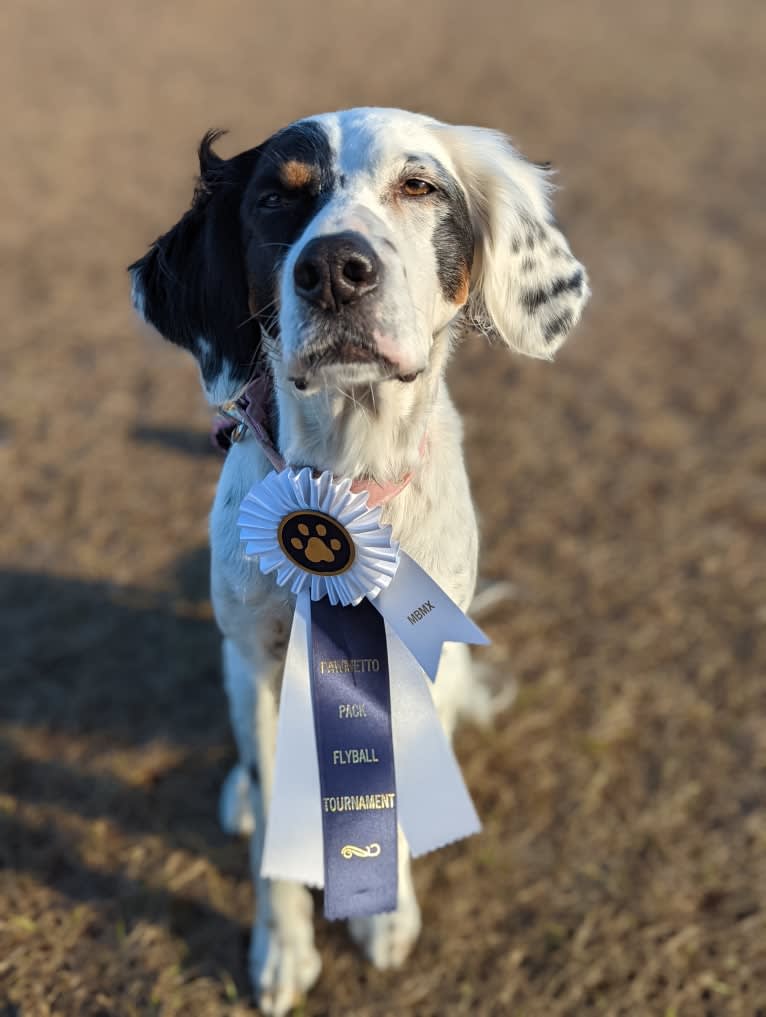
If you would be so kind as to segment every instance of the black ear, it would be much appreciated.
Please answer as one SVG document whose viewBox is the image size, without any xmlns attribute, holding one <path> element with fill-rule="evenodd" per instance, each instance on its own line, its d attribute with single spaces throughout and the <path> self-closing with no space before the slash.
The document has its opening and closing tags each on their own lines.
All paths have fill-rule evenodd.
<svg viewBox="0 0 766 1017">
<path fill-rule="evenodd" d="M 200 174 L 191 207 L 173 228 L 156 240 L 145 256 L 130 266 L 133 304 L 137 311 L 167 339 L 191 351 L 198 358 L 204 386 L 211 401 L 219 404 L 233 397 L 250 376 L 260 351 L 260 327 L 251 317 L 248 307 L 248 292 L 240 224 L 240 204 L 259 152 L 255 148 L 226 161 L 218 156 L 211 147 L 223 131 L 208 131 L 199 147 Z"/>
</svg>

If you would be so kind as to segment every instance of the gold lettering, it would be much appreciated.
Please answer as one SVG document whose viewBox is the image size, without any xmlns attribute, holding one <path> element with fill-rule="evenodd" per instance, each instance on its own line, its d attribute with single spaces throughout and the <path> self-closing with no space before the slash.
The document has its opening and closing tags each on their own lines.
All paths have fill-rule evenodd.
<svg viewBox="0 0 766 1017">
<path fill-rule="evenodd" d="M 364 704 L 350 703 L 346 704 L 339 704 L 339 719 L 350 719 L 363 718 L 367 717 L 366 708 Z"/>
<path fill-rule="evenodd" d="M 387 809 L 393 809 L 395 805 L 395 792 L 363 795 L 323 796 L 323 808 L 326 813 L 361 811 L 369 811 Z"/>
<path fill-rule="evenodd" d="M 364 747 L 359 749 L 332 750 L 332 761 L 333 765 L 378 764 L 380 760 L 374 748 Z"/>
<path fill-rule="evenodd" d="M 320 674 L 378 673 L 380 670 L 380 660 L 376 658 L 367 658 L 349 659 L 328 660 L 321 660 L 319 666 Z"/>
</svg>

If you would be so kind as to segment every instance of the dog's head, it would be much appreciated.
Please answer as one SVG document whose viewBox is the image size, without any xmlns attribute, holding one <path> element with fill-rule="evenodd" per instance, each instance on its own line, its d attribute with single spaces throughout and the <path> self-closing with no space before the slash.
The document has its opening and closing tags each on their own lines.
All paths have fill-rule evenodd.
<svg viewBox="0 0 766 1017">
<path fill-rule="evenodd" d="M 330 385 L 342 388 L 385 381 L 410 382 L 428 370 L 439 339 L 453 322 L 464 320 L 522 353 L 549 359 L 578 320 L 589 291 L 585 271 L 574 257 L 550 213 L 548 171 L 520 157 L 504 136 L 482 128 L 449 126 L 424 116 L 394 110 L 358 109 L 309 118 L 287 127 L 257 147 L 225 161 L 212 150 L 217 134 L 207 134 L 200 147 L 200 176 L 191 209 L 131 267 L 135 308 L 166 337 L 196 354 L 208 397 L 217 404 L 235 396 L 266 353 L 279 379 L 301 393 Z"/>
</svg>

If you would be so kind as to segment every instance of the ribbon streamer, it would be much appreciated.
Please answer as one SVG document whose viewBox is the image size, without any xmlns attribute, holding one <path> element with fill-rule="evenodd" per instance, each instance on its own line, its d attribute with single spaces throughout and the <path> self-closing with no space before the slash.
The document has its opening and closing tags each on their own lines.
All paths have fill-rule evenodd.
<svg viewBox="0 0 766 1017">
<path fill-rule="evenodd" d="M 405 553 L 400 550 L 398 567 L 392 582 L 371 601 L 399 638 L 406 646 L 432 681 L 436 679 L 443 643 L 448 641 L 484 645 L 489 643 L 488 637 L 460 609 L 425 571 Z"/>
<path fill-rule="evenodd" d="M 279 707 L 274 781 L 272 786 L 261 868 L 264 878 L 293 880 L 318 888 L 324 886 L 324 872 L 322 842 L 321 793 L 316 751 L 316 740 L 309 678 L 310 597 L 307 589 L 297 595 L 292 628 L 285 663 Z"/>
<path fill-rule="evenodd" d="M 395 910 L 397 898 L 397 846 L 396 791 L 392 740 L 388 656 L 384 621 L 366 600 L 355 606 L 335 606 L 325 599 L 311 604 L 311 680 L 321 792 L 325 883 L 325 914 L 328 920 Z M 350 665 L 348 671 L 338 669 L 341 662 Z"/>
</svg>

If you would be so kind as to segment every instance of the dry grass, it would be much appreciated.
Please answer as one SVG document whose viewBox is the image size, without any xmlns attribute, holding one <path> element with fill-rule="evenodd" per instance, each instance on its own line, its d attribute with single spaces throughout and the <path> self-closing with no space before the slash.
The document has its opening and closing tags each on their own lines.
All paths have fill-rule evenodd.
<svg viewBox="0 0 766 1017">
<path fill-rule="evenodd" d="M 334 1 L 321 5 L 96 3 L 11 0 L 1 45 L 0 88 L 6 102 L 2 198 L 0 470 L 3 478 L 0 800 L 0 1011 L 1 1017 L 250 1014 L 244 961 L 251 901 L 245 845 L 225 839 L 215 826 L 216 792 L 232 756 L 206 589 L 205 518 L 219 464 L 206 450 L 206 421 L 191 362 L 137 331 L 128 311 L 124 267 L 184 206 L 191 192 L 193 145 L 210 124 L 232 126 L 231 150 L 308 111 L 362 103 L 406 105 L 509 129 L 527 154 L 561 166 L 560 216 L 593 276 L 595 299 L 576 340 L 551 368 L 469 342 L 456 359 L 451 382 L 466 416 L 469 460 L 483 520 L 485 573 L 513 578 L 519 598 L 491 624 L 496 661 L 516 673 L 521 697 L 490 734 L 465 729 L 457 746 L 486 827 L 481 837 L 438 853 L 416 866 L 426 930 L 409 965 L 399 974 L 379 975 L 359 962 L 342 928 L 318 923 L 324 974 L 302 1015 L 511 1015 L 515 1017 L 762 1017 L 766 1012 L 766 598 L 765 291 L 763 60 L 766 8 L 754 2 L 518 4 L 389 3 L 372 14 Z"/>
</svg>

